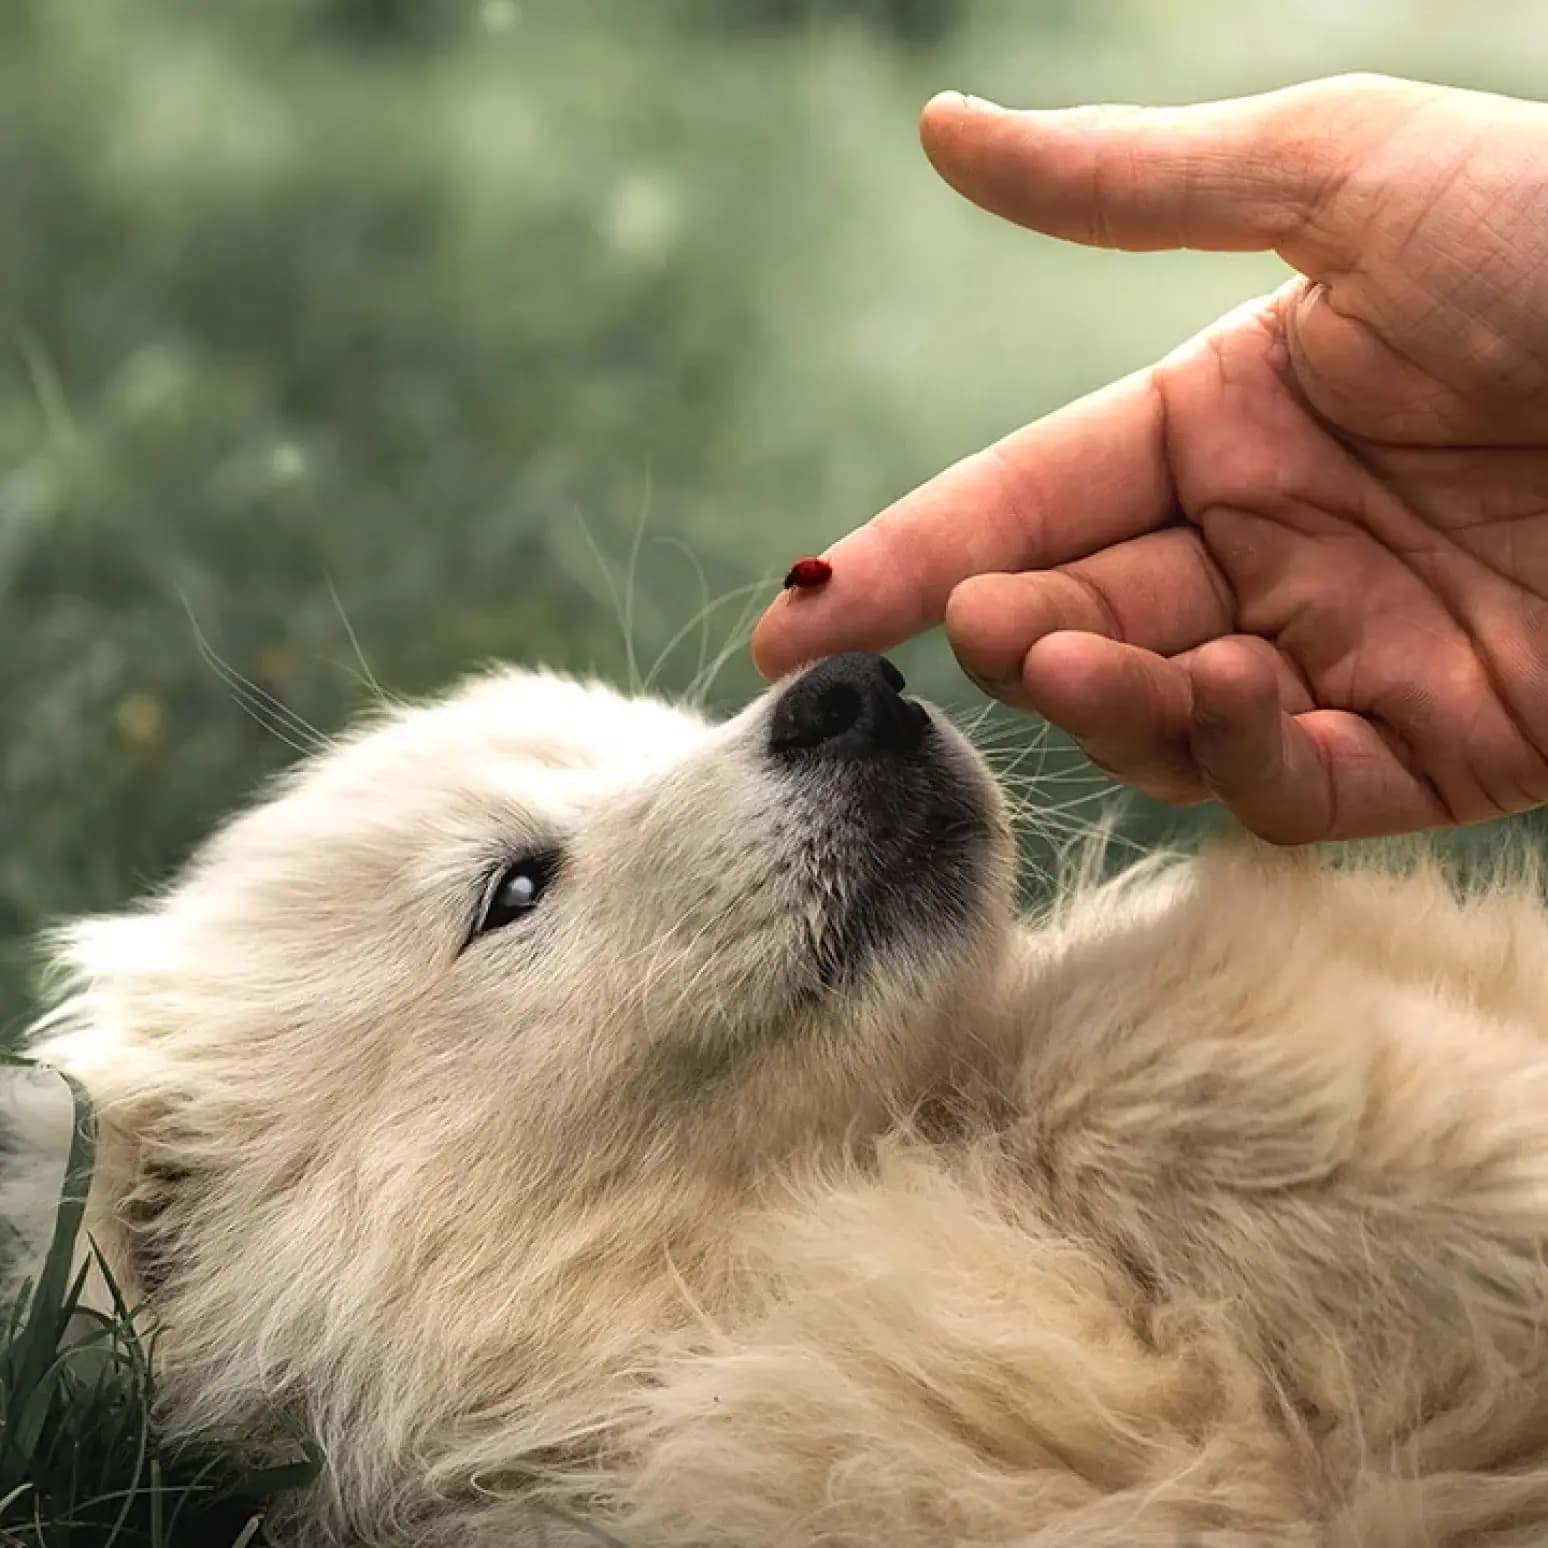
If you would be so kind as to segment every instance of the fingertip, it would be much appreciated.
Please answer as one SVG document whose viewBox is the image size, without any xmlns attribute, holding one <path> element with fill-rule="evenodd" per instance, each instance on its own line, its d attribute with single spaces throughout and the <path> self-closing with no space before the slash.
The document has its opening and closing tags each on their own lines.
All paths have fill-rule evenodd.
<svg viewBox="0 0 1548 1548">
<path fill-rule="evenodd" d="M 926 102 L 919 114 L 921 138 L 927 138 L 937 130 L 949 128 L 961 121 L 964 116 L 976 113 L 998 113 L 1006 111 L 994 102 L 954 90 L 946 90 L 937 93 Z"/>
<path fill-rule="evenodd" d="M 954 588 L 947 599 L 944 622 L 948 640 L 962 667 L 979 680 L 991 684 L 1013 684 L 1018 681 L 1029 641 L 1024 630 L 1017 628 L 1019 579 L 1011 574 L 987 573 L 969 577 Z"/>
<path fill-rule="evenodd" d="M 1322 836 L 1326 823 L 1312 770 L 1306 766 L 1304 739 L 1282 708 L 1279 684 L 1270 662 L 1239 643 L 1221 639 L 1195 652 L 1188 666 L 1193 705 L 1189 741 L 1194 760 L 1208 789 L 1250 831 L 1272 844 L 1296 846 Z"/>
<path fill-rule="evenodd" d="M 1020 674 L 1025 695 L 1040 714 L 1078 735 L 1087 724 L 1105 712 L 1104 694 L 1100 691 L 1105 649 L 1113 643 L 1100 637 L 1064 629 L 1044 636 L 1026 651 Z"/>
<path fill-rule="evenodd" d="M 1066 630 L 1047 635 L 1028 650 L 1023 679 L 1026 696 L 1041 714 L 1075 738 L 1089 759 L 1112 776 L 1170 804 L 1192 804 L 1208 796 L 1188 755 L 1187 673 L 1167 658 L 1099 636 Z"/>
<path fill-rule="evenodd" d="M 920 124 L 922 133 L 930 126 L 946 120 L 967 109 L 969 99 L 964 93 L 954 90 L 943 90 L 933 95 L 924 105 L 920 113 Z"/>
<path fill-rule="evenodd" d="M 954 91 L 936 93 L 923 107 L 919 116 L 919 138 L 927 157 L 938 172 L 951 183 L 952 177 L 949 170 L 962 160 L 961 151 L 974 137 L 976 131 L 1011 117 L 1007 110 L 988 100 Z"/>
<path fill-rule="evenodd" d="M 795 663 L 791 644 L 780 616 L 784 609 L 785 598 L 779 597 L 774 600 L 764 612 L 754 627 L 750 643 L 751 656 L 755 668 L 765 681 L 772 682 L 791 670 Z"/>
<path fill-rule="evenodd" d="M 1193 653 L 1189 663 L 1195 722 L 1204 733 L 1249 719 L 1260 719 L 1279 711 L 1278 689 L 1272 667 L 1251 650 L 1241 648 L 1231 641 L 1217 640 L 1201 646 Z"/>
<path fill-rule="evenodd" d="M 1075 630 L 1064 629 L 1052 632 L 1035 641 L 1027 650 L 1023 669 L 1043 675 L 1060 675 L 1074 669 L 1082 669 L 1090 658 L 1093 643 L 1099 641 L 1100 637 Z"/>
<path fill-rule="evenodd" d="M 920 112 L 918 124 L 919 141 L 927 159 L 935 170 L 944 177 L 943 167 L 953 160 L 952 150 L 959 139 L 967 100 L 961 93 L 950 91 L 939 93 L 928 101 Z"/>
</svg>

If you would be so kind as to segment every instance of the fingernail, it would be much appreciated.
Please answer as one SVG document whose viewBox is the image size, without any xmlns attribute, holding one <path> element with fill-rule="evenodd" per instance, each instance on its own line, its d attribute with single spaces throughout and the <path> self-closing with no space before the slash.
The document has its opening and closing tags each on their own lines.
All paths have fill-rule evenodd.
<svg viewBox="0 0 1548 1548">
<path fill-rule="evenodd" d="M 962 110 L 975 112 L 996 113 L 1005 111 L 1000 105 L 990 100 L 953 90 L 940 92 L 933 100 L 937 102 L 948 103 Z"/>
</svg>

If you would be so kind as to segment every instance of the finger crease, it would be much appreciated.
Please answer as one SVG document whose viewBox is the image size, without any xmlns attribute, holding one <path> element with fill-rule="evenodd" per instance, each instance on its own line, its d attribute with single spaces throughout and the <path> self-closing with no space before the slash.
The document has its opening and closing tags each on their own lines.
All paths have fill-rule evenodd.
<svg viewBox="0 0 1548 1548">
<path fill-rule="evenodd" d="M 1097 612 L 1104 625 L 1104 631 L 1108 637 L 1119 643 L 1128 643 L 1119 616 L 1102 590 L 1086 576 L 1071 570 L 1061 570 L 1062 574 L 1088 599 Z"/>
</svg>

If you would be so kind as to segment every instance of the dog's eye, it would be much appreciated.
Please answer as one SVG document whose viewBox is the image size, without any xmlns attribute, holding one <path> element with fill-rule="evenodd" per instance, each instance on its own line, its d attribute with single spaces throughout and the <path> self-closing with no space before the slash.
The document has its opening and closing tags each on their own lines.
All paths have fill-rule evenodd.
<svg viewBox="0 0 1548 1548">
<path fill-rule="evenodd" d="M 551 851 L 522 857 L 507 867 L 500 875 L 485 904 L 483 914 L 475 934 L 480 935 L 499 929 L 534 910 L 559 867 L 559 854 Z"/>
</svg>

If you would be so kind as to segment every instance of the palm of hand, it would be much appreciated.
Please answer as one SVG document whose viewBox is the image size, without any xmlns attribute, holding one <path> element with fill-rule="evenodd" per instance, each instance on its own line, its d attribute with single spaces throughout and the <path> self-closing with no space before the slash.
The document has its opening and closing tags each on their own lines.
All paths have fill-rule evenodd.
<svg viewBox="0 0 1548 1548">
<path fill-rule="evenodd" d="M 1233 636 L 1272 670 L 1281 711 L 1296 719 L 1302 750 L 1322 762 L 1321 795 L 1279 836 L 1309 837 L 1478 820 L 1548 801 L 1548 427 L 1540 363 L 1495 331 L 1510 321 L 1465 310 L 1470 297 L 1419 296 L 1388 323 L 1402 269 L 1382 270 L 1379 241 L 1369 268 L 1351 281 L 1295 282 L 1267 302 L 1237 314 L 1157 371 L 1176 497 L 1218 576 L 1219 615 L 1201 633 Z M 1498 283 L 1501 254 L 1458 243 L 1443 250 L 1473 262 L 1477 290 Z M 1188 798 L 1188 777 L 1208 783 L 1197 738 L 1159 793 Z"/>
</svg>

